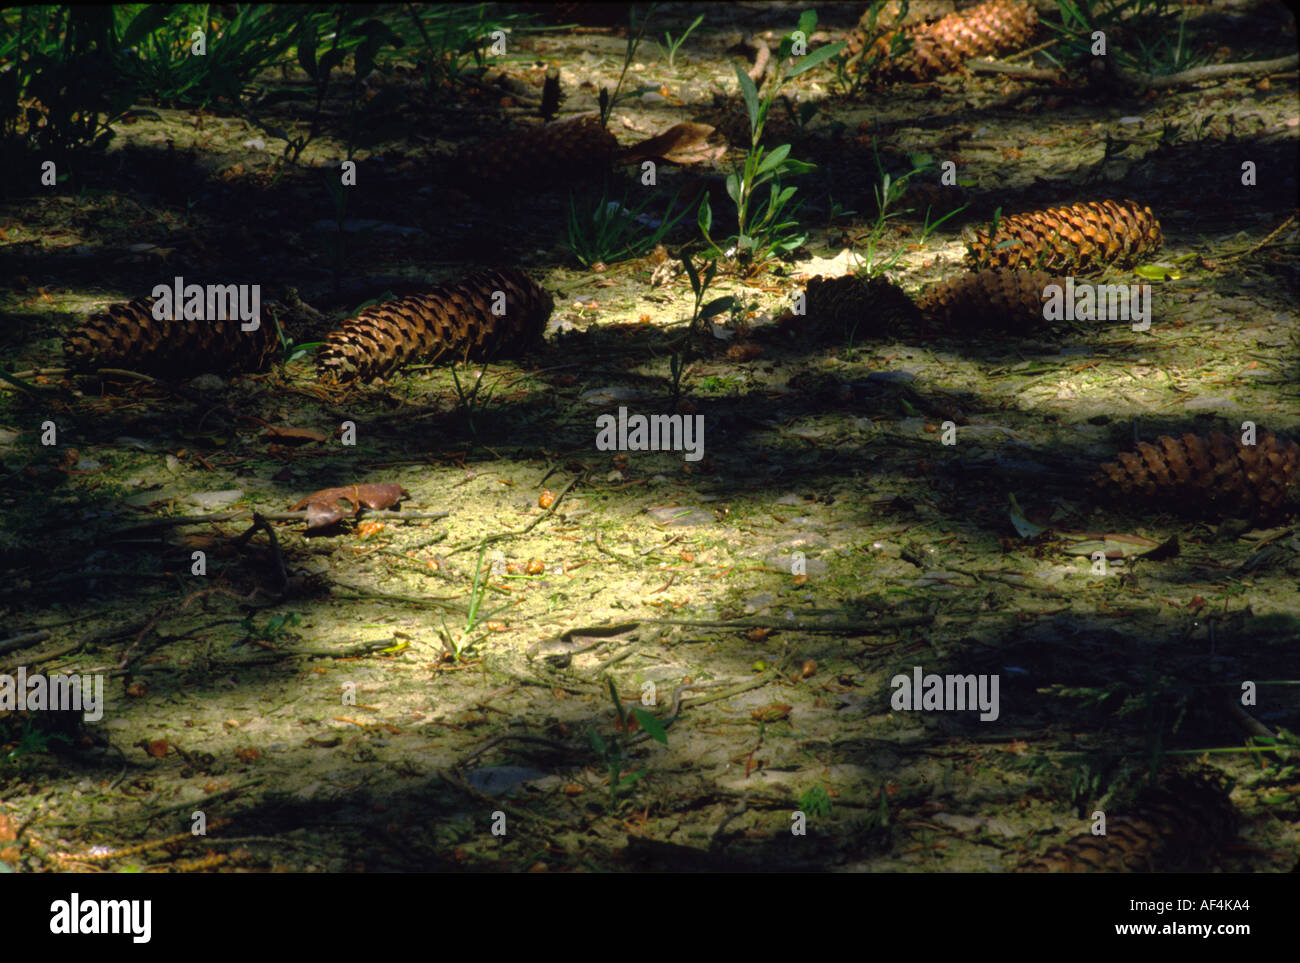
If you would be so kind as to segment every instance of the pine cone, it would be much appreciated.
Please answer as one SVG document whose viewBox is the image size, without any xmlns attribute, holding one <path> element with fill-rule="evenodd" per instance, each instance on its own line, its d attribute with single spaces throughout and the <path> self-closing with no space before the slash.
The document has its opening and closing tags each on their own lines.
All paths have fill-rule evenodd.
<svg viewBox="0 0 1300 963">
<path fill-rule="evenodd" d="M 242 331 L 239 319 L 209 321 L 187 320 L 156 320 L 151 312 L 155 300 L 151 297 L 113 305 L 105 312 L 93 315 L 65 337 L 64 350 L 70 366 L 78 369 L 121 368 L 170 377 L 182 377 L 208 372 L 261 371 L 271 359 L 278 344 L 274 326 L 265 316 L 255 331 Z"/>
<path fill-rule="evenodd" d="M 1016 872 L 1167 872 L 1209 869 L 1214 850 L 1237 836 L 1237 814 L 1226 791 L 1212 778 L 1176 774 L 1140 793 L 1132 810 L 1107 819 L 1106 835 L 1081 834 L 1018 867 Z"/>
<path fill-rule="evenodd" d="M 1130 200 L 1121 201 L 1107 200 L 1100 202 L 1082 202 L 1070 206 L 1028 212 L 1002 218 L 997 225 L 996 237 L 992 235 L 993 225 L 975 232 L 974 239 L 967 239 L 968 261 L 972 267 L 997 266 L 1016 268 L 1040 268 L 1055 272 L 1098 273 L 1107 266 L 1129 267 L 1160 248 L 1162 241 L 1160 225 L 1149 208 Z"/>
<path fill-rule="evenodd" d="M 456 282 L 440 284 L 426 292 L 368 307 L 329 334 L 317 355 L 317 369 L 322 380 L 372 380 L 385 376 L 410 360 L 434 360 L 447 353 L 456 358 L 496 358 L 518 354 L 540 341 L 554 303 L 550 294 L 518 270 L 504 269 L 476 273 Z M 493 313 L 494 304 L 503 307 L 506 313 L 499 316 Z"/>
<path fill-rule="evenodd" d="M 482 188 L 540 191 L 598 176 L 610 169 L 619 150 L 619 142 L 600 122 L 598 117 L 590 115 L 556 122 L 524 130 L 468 147 L 458 154 L 457 164 L 466 183 Z"/>
<path fill-rule="evenodd" d="M 1063 281 L 1044 271 L 1024 271 L 998 268 L 970 273 L 929 287 L 917 301 L 917 306 L 928 319 L 950 329 L 971 333 L 987 330 L 1010 331 L 1040 327 L 1043 323 L 1043 291 L 1048 286 Z"/>
<path fill-rule="evenodd" d="M 1220 510 L 1225 514 L 1265 519 L 1280 516 L 1294 509 L 1300 483 L 1300 446 L 1263 430 L 1252 447 L 1216 431 L 1207 437 L 1185 434 L 1179 439 L 1161 435 L 1154 444 L 1138 443 L 1138 452 L 1119 453 L 1117 461 L 1102 465 L 1092 482 L 1103 493 L 1118 497 L 1133 497 L 1191 510 Z"/>
<path fill-rule="evenodd" d="M 856 340 L 887 335 L 915 327 L 921 320 L 920 313 L 910 298 L 896 285 L 883 278 L 864 278 L 852 275 L 831 278 L 817 277 L 810 280 L 805 289 L 805 312 L 804 316 L 788 315 L 782 320 L 782 328 L 796 332 L 800 338 L 815 342 L 842 343 L 850 339 Z"/>
<path fill-rule="evenodd" d="M 951 14 L 929 25 L 914 25 L 904 29 L 903 36 L 911 41 L 909 50 L 891 59 L 889 53 L 896 31 L 872 39 L 866 14 L 857 29 L 851 32 L 844 55 L 850 58 L 864 54 L 860 63 L 872 71 L 873 79 L 882 82 L 910 81 L 918 82 L 961 69 L 968 58 L 1008 53 L 1026 45 L 1033 36 L 1037 25 L 1037 12 L 1033 5 L 1012 0 L 992 0 L 968 10 Z M 888 15 L 876 19 L 875 34 L 884 25 L 893 22 Z"/>
</svg>

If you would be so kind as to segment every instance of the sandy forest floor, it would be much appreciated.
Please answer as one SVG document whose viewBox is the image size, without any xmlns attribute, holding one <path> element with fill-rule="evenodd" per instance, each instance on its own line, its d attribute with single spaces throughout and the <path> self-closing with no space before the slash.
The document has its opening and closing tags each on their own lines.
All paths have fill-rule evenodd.
<svg viewBox="0 0 1300 963">
<path fill-rule="evenodd" d="M 1142 438 L 1256 424 L 1300 438 L 1296 225 L 1251 251 L 1294 212 L 1300 108 L 1295 74 L 1096 99 L 1000 75 L 955 76 L 844 99 L 814 70 L 786 90 L 818 108 L 803 125 L 775 109 L 770 139 L 819 167 L 797 181 L 810 240 L 796 257 L 753 276 L 723 271 L 710 296 L 735 295 L 752 330 L 775 317 L 808 277 L 850 272 L 879 178 L 873 148 L 896 175 L 918 154 L 958 162 L 967 208 L 920 244 L 926 194 L 888 229 L 886 247 L 904 252 L 891 277 L 910 293 L 963 270 L 961 231 L 1004 213 L 1100 197 L 1133 197 L 1155 210 L 1165 232 L 1150 331 L 1075 322 L 1023 336 L 873 340 L 829 346 L 769 337 L 748 361 L 727 357 L 734 328 L 723 325 L 683 380 L 683 397 L 705 422 L 705 457 L 595 450 L 595 419 L 604 412 L 669 410 L 669 341 L 692 315 L 686 277 L 652 285 L 652 258 L 581 268 L 564 248 L 568 191 L 536 188 L 484 200 L 445 176 L 455 148 L 537 114 L 528 97 L 495 85 L 502 68 L 536 95 L 547 64 L 561 67 L 565 116 L 592 111 L 623 65 L 623 25 L 523 34 L 481 81 L 431 95 L 413 70 L 373 77 L 394 106 L 367 121 L 359 185 L 340 211 L 324 180 L 348 138 L 346 83 L 327 102 L 322 133 L 292 166 L 266 129 L 222 111 L 168 110 L 122 125 L 109 151 L 59 189 L 10 194 L 0 210 L 0 333 L 7 372 L 59 366 L 61 337 L 92 310 L 143 294 L 172 274 L 260 284 L 277 299 L 290 287 L 333 324 L 371 297 L 501 263 L 525 269 L 557 296 L 544 351 L 486 368 L 477 406 L 467 414 L 447 366 L 411 366 L 380 385 L 322 387 L 308 358 L 253 376 L 198 378 L 183 398 L 153 384 L 34 373 L 39 398 L 0 384 L 0 637 L 49 634 L 0 654 L 0 671 L 104 673 L 105 716 L 64 745 L 10 724 L 0 756 L 0 861 L 14 869 L 476 870 L 793 867 L 877 871 L 1005 871 L 1082 831 L 1095 808 L 1120 813 L 1147 771 L 1172 765 L 1211 767 L 1230 779 L 1241 831 L 1209 864 L 1225 871 L 1288 871 L 1298 860 L 1300 786 L 1294 749 L 1254 753 L 1228 697 L 1247 679 L 1261 684 L 1253 721 L 1280 736 L 1300 730 L 1300 688 L 1263 684 L 1300 678 L 1300 540 L 1295 531 L 1100 505 L 1085 485 L 1093 467 Z M 734 72 L 742 35 L 789 32 L 800 9 L 784 3 L 669 4 L 656 13 L 651 38 L 706 16 L 670 65 L 647 38 L 608 126 L 625 145 L 688 119 L 736 132 L 744 122 Z M 235 545 L 248 521 L 146 526 L 165 517 L 252 509 L 278 513 L 317 488 L 396 482 L 411 493 L 399 514 L 308 539 L 301 523 L 273 523 L 291 588 L 283 597 L 266 531 Z M 1212 6 L 1190 38 L 1216 62 L 1275 58 L 1295 51 L 1295 20 L 1280 5 Z M 890 678 L 914 669 L 999 677 L 1000 714 L 892 711 Z M 861 9 L 823 4 L 813 46 L 841 38 Z M 1091 549 L 1142 550 L 1177 538 L 1177 551 L 1092 566 Z M 242 416 L 321 432 L 327 440 L 294 446 Z M 647 695 L 667 742 L 619 719 Z M 1052 535 L 1025 539 L 1013 524 L 1009 496 Z M 301 106 L 262 109 L 265 124 L 306 126 Z M 700 173 L 664 168 L 665 197 Z M 194 549 L 208 552 L 207 578 L 189 574 Z M 1242 161 L 1256 162 L 1260 186 L 1240 186 Z M 955 447 L 938 443 L 943 421 L 960 426 Z M 40 445 L 44 420 L 58 424 L 58 446 Z M 350 419 L 359 442 L 342 447 L 335 431 Z M 209 836 L 189 835 L 194 811 L 206 813 Z M 793 811 L 807 814 L 808 834 L 790 834 Z M 445 657 L 448 639 L 467 646 L 462 662 Z M 308 83 L 292 70 L 267 88 Z"/>
</svg>

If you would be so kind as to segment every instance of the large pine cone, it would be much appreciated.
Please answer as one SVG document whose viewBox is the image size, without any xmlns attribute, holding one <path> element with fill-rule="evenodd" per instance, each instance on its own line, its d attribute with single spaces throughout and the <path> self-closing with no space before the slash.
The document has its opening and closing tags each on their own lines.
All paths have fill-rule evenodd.
<svg viewBox="0 0 1300 963">
<path fill-rule="evenodd" d="M 1169 872 L 1210 869 L 1214 851 L 1237 836 L 1237 814 L 1226 791 L 1212 779 L 1188 775 L 1175 775 L 1140 793 L 1132 810 L 1107 819 L 1106 835 L 1081 834 L 1018 867 L 1016 872 Z"/>
<path fill-rule="evenodd" d="M 565 120 L 527 129 L 468 147 L 458 154 L 457 165 L 466 183 L 478 189 L 542 191 L 600 175 L 611 168 L 620 148 L 618 141 L 600 122 L 598 117 L 589 115 Z"/>
<path fill-rule="evenodd" d="M 1028 212 L 1001 218 L 993 235 L 993 225 L 975 231 L 973 239 L 967 239 L 968 261 L 972 267 L 997 266 L 1015 268 L 1039 268 L 1051 271 L 1084 274 L 1098 273 L 1107 266 L 1127 268 L 1160 249 L 1163 240 L 1160 225 L 1149 208 L 1130 200 L 1083 202 L 1068 206 Z"/>
<path fill-rule="evenodd" d="M 965 332 L 1030 330 L 1043 325 L 1043 290 L 1051 284 L 1063 284 L 1062 280 L 1044 271 L 1027 271 L 996 268 L 967 274 L 930 286 L 917 301 L 917 306 L 928 319 L 948 329 Z"/>
<path fill-rule="evenodd" d="M 868 22 L 869 9 L 857 28 L 849 34 L 845 54 L 851 64 L 870 71 L 873 79 L 880 82 L 923 81 L 961 69 L 968 58 L 1009 53 L 1026 45 L 1033 37 L 1037 24 L 1037 13 L 1034 5 L 1010 0 L 992 0 L 968 10 L 951 14 L 929 25 L 914 25 L 903 29 L 903 37 L 910 41 L 910 48 L 895 57 L 888 56 L 897 31 L 879 33 L 882 28 L 891 25 L 897 13 L 886 6 L 878 17 L 873 32 Z"/>
<path fill-rule="evenodd" d="M 93 315 L 65 337 L 64 349 L 69 365 L 77 369 L 120 368 L 175 378 L 207 372 L 261 371 L 271 359 L 279 342 L 274 325 L 264 313 L 259 328 L 243 332 L 240 320 L 156 320 L 151 312 L 155 300 L 150 297 L 112 305 L 106 312 Z"/>
<path fill-rule="evenodd" d="M 852 275 L 838 277 L 816 277 L 810 280 L 805 289 L 805 315 L 787 315 L 782 322 L 782 329 L 795 332 L 800 339 L 812 342 L 835 343 L 892 335 L 915 329 L 922 318 L 916 306 L 901 288 L 884 278 L 864 278 Z"/>
<path fill-rule="evenodd" d="M 446 354 L 455 359 L 504 357 L 518 354 L 539 343 L 554 304 L 550 294 L 520 271 L 507 269 L 478 272 L 461 280 L 438 285 L 427 291 L 366 308 L 328 335 L 316 358 L 320 378 L 339 382 L 356 379 L 368 381 L 383 377 L 409 361 L 435 360 Z M 506 313 L 494 314 L 494 306 Z"/>
<path fill-rule="evenodd" d="M 1163 504 L 1188 510 L 1207 509 L 1231 516 L 1270 518 L 1282 515 L 1294 508 L 1300 482 L 1300 445 L 1261 431 L 1254 446 L 1248 446 L 1217 431 L 1207 437 L 1185 434 L 1179 439 L 1161 435 L 1154 444 L 1138 443 L 1138 451 L 1118 454 L 1117 461 L 1104 464 L 1093 478 L 1093 484 L 1106 495 L 1159 501 Z"/>
</svg>

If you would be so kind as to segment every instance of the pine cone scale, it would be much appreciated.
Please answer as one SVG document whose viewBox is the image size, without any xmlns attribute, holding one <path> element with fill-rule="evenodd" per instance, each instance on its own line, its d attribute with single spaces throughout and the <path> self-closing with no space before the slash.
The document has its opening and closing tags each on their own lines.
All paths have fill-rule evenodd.
<svg viewBox="0 0 1300 963">
<path fill-rule="evenodd" d="M 410 361 L 438 359 L 449 353 L 458 358 L 492 358 L 518 355 L 539 342 L 554 304 L 550 294 L 521 272 L 510 269 L 476 273 L 457 281 L 434 286 L 429 291 L 366 308 L 329 334 L 317 356 L 317 370 L 324 381 L 373 380 L 387 375 Z M 494 311 L 503 304 L 505 314 Z"/>
</svg>

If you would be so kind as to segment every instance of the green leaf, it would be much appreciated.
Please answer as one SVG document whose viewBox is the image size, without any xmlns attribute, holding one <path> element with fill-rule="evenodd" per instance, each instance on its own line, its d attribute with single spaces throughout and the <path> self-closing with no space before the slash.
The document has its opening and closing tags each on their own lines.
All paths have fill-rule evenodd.
<svg viewBox="0 0 1300 963">
<path fill-rule="evenodd" d="M 1142 277 L 1153 280 L 1160 281 L 1179 279 L 1182 275 L 1177 269 L 1155 265 L 1143 265 L 1134 269 L 1134 273 Z"/>
<path fill-rule="evenodd" d="M 593 727 L 589 732 L 589 741 L 594 751 L 603 758 L 607 755 L 607 748 L 604 741 Z"/>
<path fill-rule="evenodd" d="M 354 76 L 359 79 L 365 79 L 374 69 L 374 60 L 378 44 L 369 38 L 357 48 L 354 57 Z"/>
<path fill-rule="evenodd" d="M 703 233 L 707 235 L 712 226 L 712 214 L 711 207 L 707 194 L 702 199 L 697 214 L 697 222 Z"/>
<path fill-rule="evenodd" d="M 830 58 L 836 55 L 847 45 L 843 42 L 837 42 L 832 44 L 824 45 L 809 53 L 795 64 L 787 76 L 793 78 L 819 65 Z"/>
<path fill-rule="evenodd" d="M 782 173 L 789 176 L 797 176 L 811 171 L 816 169 L 816 165 L 811 163 L 792 158 L 786 161 Z"/>
<path fill-rule="evenodd" d="M 1032 539 L 1042 534 L 1046 529 L 1032 522 L 1026 517 L 1018 504 L 1014 493 L 1009 493 L 1011 508 L 1009 517 L 1014 528 L 1021 537 Z"/>
<path fill-rule="evenodd" d="M 679 259 L 683 264 L 692 288 L 694 294 L 697 301 L 702 297 L 702 291 L 699 276 L 690 256 L 686 254 L 680 254 Z"/>
<path fill-rule="evenodd" d="M 331 49 L 321 56 L 318 62 L 317 68 L 320 74 L 318 79 L 327 79 L 330 72 L 341 64 L 346 56 L 346 52 L 342 49 L 337 47 Z"/>
<path fill-rule="evenodd" d="M 777 147 L 770 152 L 757 167 L 756 176 L 777 168 L 788 157 L 791 147 L 788 143 Z"/>
<path fill-rule="evenodd" d="M 740 184 L 736 173 L 728 174 L 726 181 L 726 190 L 728 194 L 735 203 L 739 204 Z"/>
<path fill-rule="evenodd" d="M 815 10 L 808 10 L 801 13 L 796 29 L 809 37 L 815 31 L 818 18 Z"/>
<path fill-rule="evenodd" d="M 171 5 L 161 4 L 150 4 L 138 13 L 124 32 L 120 44 L 120 48 L 129 48 L 137 46 L 140 40 L 152 33 L 164 22 L 172 9 Z"/>
<path fill-rule="evenodd" d="M 313 20 L 309 18 L 303 21 L 299 34 L 297 48 L 298 60 L 299 64 L 308 75 L 314 79 L 317 75 L 316 55 L 317 47 L 317 33 L 316 26 Z"/>
<path fill-rule="evenodd" d="M 636 708 L 631 711 L 639 722 L 642 729 L 656 741 L 667 746 L 667 733 L 658 717 L 644 709 Z"/>
<path fill-rule="evenodd" d="M 745 72 L 737 65 L 735 69 L 744 99 L 752 131 L 757 129 L 759 122 L 759 104 L 757 88 L 754 83 Z"/>
<path fill-rule="evenodd" d="M 735 301 L 734 297 L 726 296 L 712 301 L 705 305 L 701 311 L 700 316 L 701 320 L 707 320 L 724 312 L 730 311 Z"/>
</svg>

